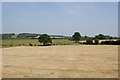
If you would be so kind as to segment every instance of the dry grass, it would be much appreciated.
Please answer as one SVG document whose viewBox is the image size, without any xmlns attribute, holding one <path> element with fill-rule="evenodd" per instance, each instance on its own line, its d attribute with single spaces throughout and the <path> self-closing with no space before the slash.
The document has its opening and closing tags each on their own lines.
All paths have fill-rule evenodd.
<svg viewBox="0 0 120 80">
<path fill-rule="evenodd" d="M 118 76 L 118 46 L 112 45 L 67 45 L 65 46 L 49 46 L 31 47 L 17 47 L 7 48 L 3 48 L 3 75 L 2 73 L 3 78 L 117 78 Z"/>
</svg>

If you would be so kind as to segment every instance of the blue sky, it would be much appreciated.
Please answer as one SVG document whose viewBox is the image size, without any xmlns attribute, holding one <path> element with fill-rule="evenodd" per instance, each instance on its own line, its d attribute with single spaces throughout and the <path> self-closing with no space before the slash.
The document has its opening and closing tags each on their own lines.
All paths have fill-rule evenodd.
<svg viewBox="0 0 120 80">
<path fill-rule="evenodd" d="M 0 33 L 2 33 L 2 2 L 0 2 Z"/>
<path fill-rule="evenodd" d="M 117 7 L 118 3 L 116 2 L 4 2 L 2 6 L 3 12 L 2 10 L 3 16 L 2 14 L 3 20 L 3 33 L 12 33 L 12 32 L 16 33 L 20 33 L 25 32 L 25 33 L 29 32 L 34 33 L 44 33 L 51 34 L 68 35 L 72 35 L 75 31 L 79 31 L 81 34 L 82 35 L 93 36 L 97 34 L 102 33 L 107 35 L 118 36 L 118 5 Z"/>
</svg>

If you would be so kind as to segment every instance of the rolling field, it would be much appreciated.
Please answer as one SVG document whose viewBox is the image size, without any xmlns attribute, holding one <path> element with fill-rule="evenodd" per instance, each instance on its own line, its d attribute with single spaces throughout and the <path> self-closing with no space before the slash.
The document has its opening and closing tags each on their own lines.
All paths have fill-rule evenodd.
<svg viewBox="0 0 120 80">
<path fill-rule="evenodd" d="M 39 39 L 5 39 L 1 40 L 0 38 L 0 46 L 4 47 L 2 48 L 10 47 L 23 46 L 30 46 L 31 43 L 32 45 L 33 46 L 38 46 L 43 45 L 43 43 L 39 43 L 38 40 Z M 75 41 L 71 41 L 67 39 L 52 39 L 52 45 L 79 45 L 79 44 L 74 42 Z M 108 39 L 106 40 L 99 40 L 99 42 L 104 41 L 111 41 Z M 116 41 L 118 39 L 111 39 L 112 41 Z M 82 43 L 87 41 L 83 40 L 79 42 L 81 42 Z M 1 43 L 1 41 L 2 41 L 2 42 Z M 81 45 L 82 44 L 80 44 L 80 45 Z"/>
<path fill-rule="evenodd" d="M 118 46 L 116 45 L 63 45 L 59 46 L 40 46 L 32 47 L 28 46 L 20 47 L 2 48 L 3 52 L 3 72 L 2 74 L 3 78 L 117 78 L 118 76 Z"/>
<path fill-rule="evenodd" d="M 2 44 L 0 44 L 1 45 L 3 46 L 1 47 L 8 47 L 21 46 L 29 46 L 29 44 L 33 44 L 31 45 L 36 46 L 42 45 L 42 43 L 40 43 L 39 44 L 38 39 L 4 39 L 2 40 Z M 75 44 L 74 41 L 70 41 L 67 39 L 53 39 L 52 42 L 53 45 L 70 45 Z M 1 41 L 1 40 L 0 39 L 0 41 Z"/>
</svg>

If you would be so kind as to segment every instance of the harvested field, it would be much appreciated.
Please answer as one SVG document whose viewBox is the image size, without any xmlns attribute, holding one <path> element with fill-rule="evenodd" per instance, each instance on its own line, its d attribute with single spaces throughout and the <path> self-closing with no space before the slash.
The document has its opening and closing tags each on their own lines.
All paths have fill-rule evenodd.
<svg viewBox="0 0 120 80">
<path fill-rule="evenodd" d="M 30 46 L 24 47 L 19 47 L 3 48 L 3 72 L 2 74 L 3 78 L 117 78 L 118 76 L 118 46 L 116 45 L 66 45 L 62 46 L 44 46 L 28 47 Z"/>
</svg>

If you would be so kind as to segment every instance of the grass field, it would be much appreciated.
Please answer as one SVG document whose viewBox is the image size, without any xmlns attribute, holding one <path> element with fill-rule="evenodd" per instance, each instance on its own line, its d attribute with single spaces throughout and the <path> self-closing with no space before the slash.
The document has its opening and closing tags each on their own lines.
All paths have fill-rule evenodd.
<svg viewBox="0 0 120 80">
<path fill-rule="evenodd" d="M 36 46 L 42 45 L 42 43 L 40 43 L 39 44 L 38 39 L 6 39 L 2 40 L 2 45 L 1 43 L 2 47 L 6 47 L 19 46 L 29 46 L 29 44 L 33 44 L 31 45 Z M 75 44 L 74 41 L 70 41 L 66 39 L 53 39 L 52 42 L 53 45 L 68 45 Z"/>
<path fill-rule="evenodd" d="M 41 43 L 40 42 L 39 44 L 38 39 L 4 39 L 2 40 L 0 40 L 0 45 L 2 45 L 3 49 L 4 47 L 8 47 L 21 46 L 30 46 L 31 43 L 33 46 L 38 46 L 43 44 Z M 52 41 L 52 45 L 78 45 L 78 43 L 76 43 L 73 41 L 71 41 L 67 39 L 53 39 Z M 104 41 L 109 41 L 109 39 L 107 40 L 99 40 L 99 42 Z M 115 41 L 117 39 L 112 39 L 112 41 Z M 82 43 L 87 41 L 80 41 Z M 2 44 L 1 42 L 2 41 Z"/>
<path fill-rule="evenodd" d="M 118 76 L 118 46 L 116 45 L 62 45 L 60 46 L 40 46 L 32 47 L 28 46 L 16 47 L 6 48 L 2 48 L 3 52 L 3 72 L 2 74 L 3 78 L 117 78 Z"/>
</svg>

